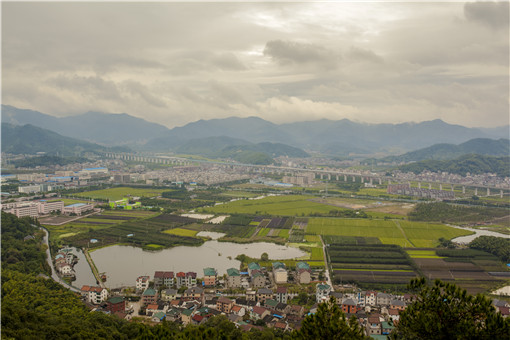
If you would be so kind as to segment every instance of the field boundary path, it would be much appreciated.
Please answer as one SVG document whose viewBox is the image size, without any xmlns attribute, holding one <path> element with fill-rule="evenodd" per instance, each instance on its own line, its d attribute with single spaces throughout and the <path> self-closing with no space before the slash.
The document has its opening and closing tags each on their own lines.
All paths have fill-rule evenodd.
<svg viewBox="0 0 510 340">
<path fill-rule="evenodd" d="M 325 265 L 325 273 L 327 284 L 331 287 L 331 291 L 334 291 L 334 289 L 331 278 L 329 270 L 329 262 L 327 258 L 326 247 L 325 243 L 324 243 L 322 235 L 320 235 L 320 239 L 322 244 L 323 253 Z"/>
<path fill-rule="evenodd" d="M 398 228 L 400 230 L 406 241 L 407 242 L 409 243 L 411 247 L 416 247 L 407 237 L 407 236 L 404 231 L 399 222 L 400 221 L 395 220 L 393 220 L 393 221 Z M 404 248 L 406 248 L 405 246 Z"/>
<path fill-rule="evenodd" d="M 84 254 L 91 269 L 94 276 L 99 284 L 101 288 L 105 288 L 106 290 L 106 287 L 99 274 L 92 260 L 88 251 L 88 249 L 83 249 Z"/>
</svg>

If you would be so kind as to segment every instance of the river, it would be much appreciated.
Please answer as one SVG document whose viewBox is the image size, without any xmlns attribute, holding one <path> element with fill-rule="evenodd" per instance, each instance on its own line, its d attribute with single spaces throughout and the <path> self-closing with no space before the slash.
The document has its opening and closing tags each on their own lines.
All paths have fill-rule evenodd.
<svg viewBox="0 0 510 340">
<path fill-rule="evenodd" d="M 234 259 L 238 255 L 243 254 L 255 258 L 260 258 L 261 254 L 266 252 L 271 260 L 280 260 L 297 258 L 307 255 L 301 249 L 264 242 L 245 244 L 241 244 L 211 240 L 198 247 L 181 246 L 154 252 L 148 252 L 136 247 L 116 245 L 89 252 L 99 272 L 106 272 L 107 279 L 105 283 L 108 288 L 115 288 L 123 286 L 134 286 L 136 278 L 141 275 L 148 275 L 152 278 L 155 271 L 196 272 L 198 277 L 203 277 L 203 268 L 210 267 L 216 268 L 219 276 L 225 274 L 228 268 L 240 268 L 240 262 Z"/>
<path fill-rule="evenodd" d="M 482 229 L 477 229 L 473 228 L 463 227 L 452 225 L 448 225 L 450 226 L 459 229 L 475 232 L 475 234 L 464 236 L 462 236 L 452 239 L 452 242 L 464 244 L 468 244 L 476 238 L 480 236 L 491 236 L 505 238 L 510 238 L 510 235 L 508 235 L 500 233 Z"/>
</svg>

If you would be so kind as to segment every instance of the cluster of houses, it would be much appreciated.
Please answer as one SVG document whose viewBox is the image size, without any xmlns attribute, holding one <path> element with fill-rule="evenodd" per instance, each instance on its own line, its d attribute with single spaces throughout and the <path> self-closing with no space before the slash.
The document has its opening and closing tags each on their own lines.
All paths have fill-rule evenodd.
<svg viewBox="0 0 510 340">
<path fill-rule="evenodd" d="M 294 275 L 315 288 L 315 304 L 309 309 L 290 301 L 297 295 L 289 292 L 287 281 L 288 272 L 282 263 L 274 262 L 272 270 L 273 282 L 268 284 L 267 272 L 256 263 L 249 263 L 247 272 L 241 272 L 235 268 L 229 268 L 221 286 L 215 268 L 204 268 L 202 280 L 197 282 L 197 272 L 183 272 L 155 271 L 152 283 L 149 276 L 141 276 L 136 279 L 136 288 L 140 298 L 140 313 L 155 323 L 165 320 L 185 325 L 200 325 L 212 317 L 222 314 L 244 331 L 255 327 L 272 327 L 286 331 L 300 328 L 306 315 L 316 313 L 320 303 L 333 299 L 348 318 L 355 316 L 367 335 L 377 339 L 385 339 L 399 321 L 400 314 L 415 297 L 409 294 L 395 295 L 374 291 L 337 292 L 331 286 L 322 282 L 310 282 L 310 267 L 304 262 L 300 262 L 296 267 Z M 102 311 L 130 319 L 124 297 L 116 296 L 109 299 L 107 290 L 100 287 L 83 286 L 81 291 L 84 299 L 91 304 L 99 305 Z M 243 277 L 248 278 L 250 287 L 244 290 L 240 289 L 235 293 L 221 295 L 221 288 L 243 287 Z M 499 309 L 507 310 L 509 306 L 499 302 Z"/>
<path fill-rule="evenodd" d="M 66 248 L 61 248 L 55 256 L 55 269 L 61 276 L 66 277 L 71 277 L 69 278 L 75 277 L 74 265 L 77 261 L 77 258 L 72 251 L 72 249 Z"/>
</svg>

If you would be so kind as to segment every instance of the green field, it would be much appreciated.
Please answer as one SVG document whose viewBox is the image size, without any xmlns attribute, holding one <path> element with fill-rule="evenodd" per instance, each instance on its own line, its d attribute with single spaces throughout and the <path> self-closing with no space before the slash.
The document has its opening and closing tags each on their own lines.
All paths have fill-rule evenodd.
<svg viewBox="0 0 510 340">
<path fill-rule="evenodd" d="M 395 244 L 404 247 L 435 247 L 441 237 L 448 239 L 471 234 L 470 232 L 450 227 L 444 225 L 423 223 L 417 222 L 382 220 L 354 219 L 322 218 L 310 218 L 307 225 L 306 233 L 316 235 L 332 235 L 353 237 L 376 237 L 384 244 Z"/>
<path fill-rule="evenodd" d="M 433 224 L 417 222 L 399 221 L 399 223 L 408 239 L 412 242 L 415 247 L 423 248 L 434 247 L 438 245 L 438 239 L 442 237 L 446 239 L 452 239 L 458 237 L 472 234 L 472 232 L 454 228 L 439 224 Z"/>
<path fill-rule="evenodd" d="M 147 197 L 155 197 L 160 195 L 165 189 L 153 189 L 141 188 L 118 187 L 107 189 L 82 192 L 73 195 L 75 196 L 94 199 L 98 199 L 119 200 L 130 195 L 130 196 Z"/>
<path fill-rule="evenodd" d="M 406 250 L 406 251 L 411 258 L 441 258 L 441 257 L 437 255 L 435 250 Z"/>
<path fill-rule="evenodd" d="M 255 214 L 267 215 L 290 216 L 306 216 L 315 213 L 323 213 L 325 214 L 332 210 L 341 210 L 341 208 L 309 201 L 314 196 L 289 195 L 287 196 L 274 196 L 256 200 L 241 200 L 203 209 L 203 211 L 219 214 L 230 214 L 234 213 Z"/>
<path fill-rule="evenodd" d="M 288 239 L 289 237 L 289 229 L 281 229 L 279 232 L 278 236 L 284 238 L 284 239 Z"/>
<path fill-rule="evenodd" d="M 171 234 L 175 235 L 184 236 L 193 237 L 199 232 L 196 230 L 192 230 L 180 228 L 174 228 L 176 229 L 171 229 L 163 231 L 163 233 Z"/>
</svg>

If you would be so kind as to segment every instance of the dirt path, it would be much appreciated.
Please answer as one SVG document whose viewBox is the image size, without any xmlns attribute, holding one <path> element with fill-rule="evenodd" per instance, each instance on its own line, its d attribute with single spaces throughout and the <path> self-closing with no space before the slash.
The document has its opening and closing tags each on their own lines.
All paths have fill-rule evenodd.
<svg viewBox="0 0 510 340">
<path fill-rule="evenodd" d="M 401 232 L 407 242 L 413 247 L 415 247 L 415 246 L 407 237 L 407 236 L 404 231 L 399 222 L 400 221 L 394 220 L 394 222 Z"/>
<path fill-rule="evenodd" d="M 103 281 L 102 281 L 100 276 L 92 260 L 88 251 L 88 249 L 84 249 L 83 251 L 85 256 L 94 275 L 101 288 L 106 288 Z"/>
<path fill-rule="evenodd" d="M 335 291 L 334 290 L 330 274 L 329 269 L 329 262 L 327 258 L 326 250 L 326 246 L 323 240 L 322 235 L 320 235 L 320 239 L 322 244 L 324 261 L 325 263 L 325 273 L 327 284 L 331 287 L 331 291 Z"/>
</svg>

